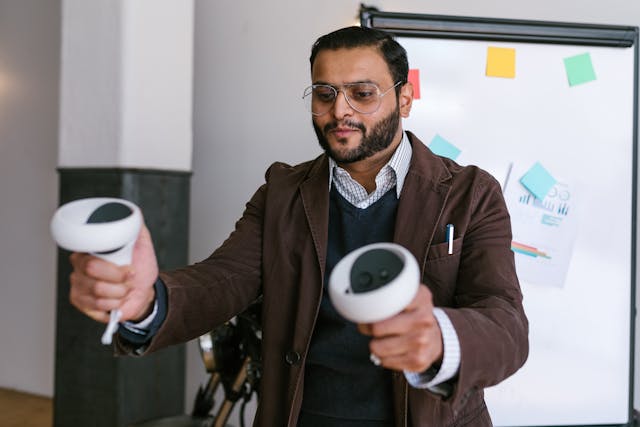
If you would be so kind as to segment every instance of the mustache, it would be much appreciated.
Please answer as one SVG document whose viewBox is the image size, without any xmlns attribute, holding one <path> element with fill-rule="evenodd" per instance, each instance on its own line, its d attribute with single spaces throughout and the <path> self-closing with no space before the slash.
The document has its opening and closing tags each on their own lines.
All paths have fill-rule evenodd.
<svg viewBox="0 0 640 427">
<path fill-rule="evenodd" d="M 325 134 L 338 127 L 339 126 L 344 127 L 348 127 L 358 129 L 364 133 L 366 132 L 366 127 L 361 123 L 348 120 L 346 120 L 340 123 L 339 124 L 336 120 L 328 123 L 323 127 L 323 131 Z"/>
</svg>

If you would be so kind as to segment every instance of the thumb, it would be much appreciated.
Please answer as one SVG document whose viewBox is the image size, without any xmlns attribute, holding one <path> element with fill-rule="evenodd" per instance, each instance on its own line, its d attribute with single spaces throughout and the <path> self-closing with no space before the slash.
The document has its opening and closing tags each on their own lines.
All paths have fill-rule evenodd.
<svg viewBox="0 0 640 427">
<path fill-rule="evenodd" d="M 146 253 L 151 251 L 151 253 L 155 253 L 154 249 L 151 235 L 149 230 L 144 222 L 141 227 L 140 231 L 134 246 L 134 258 L 136 254 L 141 252 Z"/>
</svg>

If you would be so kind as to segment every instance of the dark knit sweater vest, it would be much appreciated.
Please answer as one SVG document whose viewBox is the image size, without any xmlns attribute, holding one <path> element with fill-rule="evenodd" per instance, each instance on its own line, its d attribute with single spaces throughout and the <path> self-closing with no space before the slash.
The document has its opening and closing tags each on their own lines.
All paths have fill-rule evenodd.
<svg viewBox="0 0 640 427">
<path fill-rule="evenodd" d="M 390 372 L 372 364 L 369 358 L 369 338 L 359 333 L 355 324 L 342 318 L 335 310 L 330 301 L 327 290 L 328 279 L 336 263 L 350 252 L 367 244 L 392 241 L 398 202 L 395 186 L 367 209 L 356 208 L 346 200 L 332 187 L 330 195 L 328 242 L 324 289 L 320 308 L 306 362 L 302 409 L 298 427 L 379 427 L 392 425 L 393 409 Z"/>
</svg>

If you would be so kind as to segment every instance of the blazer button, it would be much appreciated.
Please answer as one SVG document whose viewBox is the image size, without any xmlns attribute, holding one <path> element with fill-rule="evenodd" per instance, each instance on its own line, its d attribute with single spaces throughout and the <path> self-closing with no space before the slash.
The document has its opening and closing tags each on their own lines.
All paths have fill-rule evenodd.
<svg viewBox="0 0 640 427">
<path fill-rule="evenodd" d="M 294 351 L 290 351 L 285 354 L 285 359 L 286 363 L 290 365 L 294 365 L 298 364 L 301 358 L 300 354 L 298 352 Z"/>
</svg>

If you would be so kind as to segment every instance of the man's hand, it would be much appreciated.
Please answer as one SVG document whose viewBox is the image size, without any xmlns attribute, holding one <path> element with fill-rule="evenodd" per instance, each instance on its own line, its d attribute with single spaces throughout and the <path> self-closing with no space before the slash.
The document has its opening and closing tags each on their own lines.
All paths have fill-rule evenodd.
<svg viewBox="0 0 640 427">
<path fill-rule="evenodd" d="M 364 334 L 371 336 L 370 347 L 371 354 L 376 356 L 384 367 L 400 371 L 423 372 L 434 364 L 442 362 L 443 352 L 443 346 L 441 330 L 437 321 L 433 314 L 432 294 L 426 286 L 421 285 L 416 295 L 409 305 L 400 313 L 388 319 L 374 323 L 358 325 L 359 331 Z"/>
<path fill-rule="evenodd" d="M 122 312 L 121 321 L 128 320 L 141 320 L 152 311 L 155 295 L 153 286 L 158 276 L 158 267 L 151 237 L 147 228 L 143 225 L 134 247 L 131 265 L 119 266 L 86 253 L 73 253 L 70 257 L 70 261 L 73 267 L 73 271 L 70 276 L 70 302 L 79 310 L 91 318 L 104 323 L 109 322 L 109 311 L 119 308 Z"/>
</svg>

